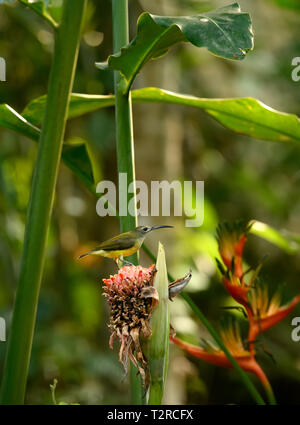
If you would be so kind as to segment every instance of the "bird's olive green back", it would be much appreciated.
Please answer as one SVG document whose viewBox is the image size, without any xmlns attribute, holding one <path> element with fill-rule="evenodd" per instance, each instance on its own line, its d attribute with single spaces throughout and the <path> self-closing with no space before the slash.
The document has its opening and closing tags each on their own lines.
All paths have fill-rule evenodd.
<svg viewBox="0 0 300 425">
<path fill-rule="evenodd" d="M 106 251 L 121 250 L 125 250 L 131 248 L 138 241 L 136 240 L 141 238 L 140 234 L 134 230 L 131 230 L 133 231 L 123 233 L 112 238 L 102 243 L 97 247 L 91 251 L 97 251 L 102 250 Z"/>
</svg>

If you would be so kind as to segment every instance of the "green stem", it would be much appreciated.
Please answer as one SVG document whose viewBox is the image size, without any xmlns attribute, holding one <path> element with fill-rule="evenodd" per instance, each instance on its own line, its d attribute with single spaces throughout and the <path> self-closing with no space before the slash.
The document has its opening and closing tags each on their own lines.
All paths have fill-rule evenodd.
<svg viewBox="0 0 300 425">
<path fill-rule="evenodd" d="M 261 368 L 259 365 L 256 370 L 256 374 L 257 376 L 264 388 L 270 405 L 275 405 L 277 404 L 275 396 L 271 385 L 265 373 Z"/>
<path fill-rule="evenodd" d="M 57 177 L 58 168 L 60 160 L 69 100 L 73 82 L 77 60 L 81 28 L 86 0 L 64 0 L 62 20 L 56 35 L 54 56 L 49 81 L 47 104 L 39 143 L 36 163 L 34 172 L 28 212 L 22 257 L 19 283 L 17 289 L 5 363 L 1 395 L 1 404 L 20 404 L 24 403 L 27 376 L 30 359 L 39 294 L 45 255 L 45 251 Z"/>
<path fill-rule="evenodd" d="M 195 314 L 201 321 L 206 328 L 214 339 L 220 348 L 224 353 L 232 364 L 233 366 L 239 374 L 243 382 L 249 391 L 255 401 L 260 405 L 265 405 L 264 401 L 252 382 L 244 371 L 239 365 L 235 359 L 228 350 L 220 337 L 217 332 L 209 322 L 201 311 L 186 292 L 183 292 L 180 294 L 183 298 L 189 305 Z M 149 248 L 143 245 L 144 250 L 153 261 L 157 261 L 154 255 Z M 175 279 L 168 273 L 169 280 L 174 281 Z"/>
<path fill-rule="evenodd" d="M 116 127 L 117 149 L 117 161 L 119 177 L 119 189 L 121 184 L 120 173 L 124 173 L 127 178 L 127 185 L 135 183 L 134 150 L 132 116 L 131 93 L 124 94 L 125 81 L 121 74 L 117 71 L 114 72 L 115 92 L 115 111 Z M 118 52 L 121 48 L 129 42 L 128 21 L 128 4 L 127 0 L 112 0 L 113 29 L 113 36 L 114 52 Z M 131 230 L 137 226 L 137 222 L 136 205 L 134 215 L 129 214 L 127 210 L 129 201 L 133 197 L 128 195 L 127 186 L 125 191 L 119 190 L 124 198 L 119 200 L 121 204 L 126 205 L 126 211 L 120 214 L 120 226 L 122 233 Z M 142 404 L 142 389 L 140 377 L 137 376 L 137 370 L 131 366 L 131 398 L 133 404 Z M 135 254 L 129 257 L 129 261 L 138 265 L 138 256 Z"/>
<path fill-rule="evenodd" d="M 265 387 L 266 392 L 268 399 L 270 405 L 277 405 L 276 399 L 272 388 L 270 384 L 269 385 Z"/>
</svg>

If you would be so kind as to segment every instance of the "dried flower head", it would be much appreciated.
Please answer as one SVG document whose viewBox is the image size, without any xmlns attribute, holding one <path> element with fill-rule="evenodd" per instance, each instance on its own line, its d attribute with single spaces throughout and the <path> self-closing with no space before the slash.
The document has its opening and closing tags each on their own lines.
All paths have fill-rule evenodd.
<svg viewBox="0 0 300 425">
<path fill-rule="evenodd" d="M 149 324 L 149 319 L 152 312 L 158 302 L 158 295 L 157 291 L 153 286 L 153 282 L 156 271 L 154 264 L 147 269 L 140 266 L 125 266 L 120 269 L 118 273 L 108 279 L 103 279 L 104 285 L 104 295 L 107 299 L 111 309 L 109 326 L 111 333 L 109 345 L 112 349 L 115 336 L 119 339 L 121 344 L 119 354 L 119 359 L 124 367 L 125 373 L 127 373 L 128 363 L 128 357 L 139 371 L 143 381 L 144 387 L 147 388 L 149 380 L 148 363 L 146 358 L 142 350 L 140 340 L 141 336 L 148 339 L 151 335 L 151 330 Z"/>
</svg>

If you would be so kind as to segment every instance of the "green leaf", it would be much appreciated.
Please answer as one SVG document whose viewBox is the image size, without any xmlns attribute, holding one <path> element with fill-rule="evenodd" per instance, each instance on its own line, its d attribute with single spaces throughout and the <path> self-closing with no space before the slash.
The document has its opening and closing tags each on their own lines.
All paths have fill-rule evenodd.
<svg viewBox="0 0 300 425">
<path fill-rule="evenodd" d="M 273 2 L 274 3 L 278 5 L 279 7 L 283 8 L 292 9 L 298 11 L 300 11 L 300 5 L 299 0 L 272 0 Z"/>
<path fill-rule="evenodd" d="M 71 96 L 70 100 L 68 118 L 74 118 L 90 112 L 92 112 L 102 108 L 110 106 L 114 106 L 114 95 L 89 95 L 73 93 Z M 26 106 L 22 113 L 22 116 L 33 124 L 39 126 L 42 122 L 44 114 L 47 97 L 48 96 L 44 95 L 33 100 Z"/>
<path fill-rule="evenodd" d="M 195 107 L 203 110 L 214 118 L 226 127 L 236 132 L 260 139 L 281 142 L 300 142 L 300 120 L 296 115 L 284 113 L 273 109 L 258 100 L 251 98 L 219 99 L 209 99 L 180 94 L 156 88 L 145 88 L 132 91 L 132 102 L 137 103 L 153 102 L 162 103 L 168 103 Z M 69 118 L 73 118 L 105 107 L 114 105 L 114 96 L 72 94 L 69 110 Z M 23 117 L 36 125 L 41 124 L 46 98 L 47 97 L 43 96 L 34 100 L 26 106 L 22 114 Z"/>
<path fill-rule="evenodd" d="M 95 193 L 92 161 L 89 156 L 88 150 L 85 143 L 74 145 L 63 145 L 62 158 L 64 162 L 87 187 L 91 192 Z M 35 141 L 39 141 L 40 130 L 19 114 L 12 108 L 9 105 L 3 104 L 0 107 L 0 126 L 17 132 L 18 133 Z"/>
<path fill-rule="evenodd" d="M 151 102 L 168 103 L 184 105 L 196 107 L 202 109 L 226 127 L 236 132 L 260 139 L 272 141 L 285 142 L 300 142 L 300 120 L 296 115 L 284 113 L 271 108 L 260 101 L 253 98 L 211 99 L 200 98 L 179 94 L 156 88 L 146 88 L 132 91 L 132 98 L 133 102 Z"/>
<path fill-rule="evenodd" d="M 47 21 L 53 28 L 57 28 L 58 26 L 57 22 L 56 22 L 48 11 L 47 8 L 49 4 L 49 1 L 45 0 L 19 0 L 20 3 L 31 9 L 36 13 Z"/>
<path fill-rule="evenodd" d="M 287 253 L 290 254 L 297 254 L 300 250 L 300 235 L 296 235 L 291 233 L 285 232 L 281 232 L 275 229 L 269 225 L 265 223 L 257 221 L 254 221 L 252 226 L 250 232 L 264 239 L 277 246 Z"/>
<path fill-rule="evenodd" d="M 124 77 L 126 83 L 124 89 L 124 93 L 128 91 L 134 79 L 145 63 L 152 59 L 160 57 L 167 53 L 168 49 L 175 44 L 182 42 L 189 42 L 198 47 L 204 47 L 214 54 L 229 59 L 243 59 L 248 51 L 253 48 L 253 36 L 250 17 L 248 13 L 242 13 L 237 2 L 233 4 L 210 12 L 192 16 L 170 17 L 158 16 L 147 13 L 143 13 L 139 18 L 137 26 L 137 35 L 130 44 L 121 49 L 121 51 L 113 55 L 109 56 L 107 63 L 96 63 L 96 66 L 101 69 L 108 69 L 120 71 Z"/>
<path fill-rule="evenodd" d="M 157 289 L 159 297 L 159 302 L 152 314 L 151 326 L 152 332 L 149 354 L 150 372 L 151 377 L 150 382 L 149 400 L 147 404 L 154 405 L 161 404 L 163 395 L 166 372 L 166 368 L 168 363 L 169 341 L 169 332 L 170 328 L 168 304 L 169 300 L 168 295 L 168 277 L 165 258 L 165 253 L 163 245 L 159 243 L 156 265 L 157 272 L 154 281 L 154 287 Z"/>
<path fill-rule="evenodd" d="M 64 145 L 63 147 L 62 158 L 64 162 L 68 167 L 84 184 L 91 192 L 95 193 L 94 177 L 93 173 L 92 162 L 89 156 L 87 148 L 85 142 L 84 144 L 74 145 Z"/>
<path fill-rule="evenodd" d="M 0 104 L 0 126 L 13 130 L 33 140 L 38 140 L 39 136 L 40 130 L 19 114 L 12 108 L 6 104 Z"/>
<path fill-rule="evenodd" d="M 64 145 L 62 156 L 64 162 L 93 194 L 95 192 L 92 161 L 89 155 L 86 145 L 82 143 L 77 145 Z M 250 232 L 267 240 L 290 254 L 294 254 L 300 251 L 300 235 L 295 234 L 288 232 L 280 232 L 267 224 L 255 220 Z M 13 108 L 3 103 L 0 107 L 0 125 L 6 128 L 14 131 L 33 140 L 38 141 L 40 130 L 19 114 Z M 114 101 L 111 95 L 108 100 L 106 96 L 99 97 L 94 95 L 90 101 L 88 96 L 76 95 L 72 95 L 74 109 L 72 113 L 74 117 L 80 110 L 80 114 L 89 111 L 97 109 L 104 105 L 106 106 Z M 164 101 L 169 102 L 169 95 L 173 96 L 174 103 L 179 103 L 182 99 L 184 104 L 189 104 L 189 96 L 177 95 L 157 89 L 142 89 L 133 91 L 133 99 L 140 101 L 145 101 L 146 97 L 154 101 L 158 101 L 157 95 L 162 97 Z M 294 140 L 300 141 L 300 121 L 297 119 L 298 126 L 294 130 Z M 219 102 L 221 100 L 192 98 L 192 103 L 196 102 Z M 288 127 L 293 128 L 291 119 L 297 118 L 293 115 L 283 114 L 288 122 Z M 270 108 L 267 108 L 266 113 L 270 115 Z M 230 102 L 239 101 L 242 99 L 234 99 Z M 278 120 L 274 116 L 274 120 L 278 125 Z M 41 105 L 41 101 L 36 103 Z M 273 113 L 282 114 L 275 111 Z M 261 121 L 265 122 L 265 118 Z"/>
</svg>

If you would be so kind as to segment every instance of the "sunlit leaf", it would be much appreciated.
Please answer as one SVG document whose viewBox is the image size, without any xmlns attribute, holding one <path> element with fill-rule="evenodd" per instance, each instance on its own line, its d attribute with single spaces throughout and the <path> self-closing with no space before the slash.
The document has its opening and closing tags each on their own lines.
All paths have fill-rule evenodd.
<svg viewBox="0 0 300 425">
<path fill-rule="evenodd" d="M 92 112 L 102 108 L 110 106 L 114 106 L 114 95 L 89 95 L 73 93 L 71 96 L 70 100 L 68 118 L 74 118 L 90 112 Z M 22 116 L 32 123 L 38 126 L 41 125 L 44 114 L 46 103 L 47 97 L 48 96 L 44 95 L 33 100 L 26 106 L 22 113 Z"/>
<path fill-rule="evenodd" d="M 273 109 L 256 99 L 252 98 L 212 99 L 200 98 L 176 93 L 156 88 L 145 88 L 132 91 L 132 99 L 134 103 L 144 103 L 148 102 L 167 103 L 190 106 L 202 109 L 226 127 L 236 132 L 260 139 L 281 142 L 300 142 L 300 120 L 296 115 L 284 113 Z M 72 94 L 69 110 L 69 118 L 73 118 L 105 107 L 114 105 L 114 96 Z M 44 96 L 31 101 L 23 111 L 22 116 L 36 125 L 40 125 L 43 115 L 46 97 Z"/>
<path fill-rule="evenodd" d="M 137 35 L 130 44 L 121 49 L 121 51 L 116 54 L 109 56 L 107 63 L 97 63 L 96 66 L 101 69 L 119 70 L 125 78 L 126 82 L 125 92 L 128 91 L 134 79 L 145 63 L 152 59 L 155 59 L 166 54 L 170 47 L 180 42 L 189 42 L 198 47 L 204 47 L 214 54 L 229 59 L 243 59 L 248 51 L 253 48 L 253 36 L 251 26 L 251 20 L 248 13 L 242 13 L 238 4 L 234 4 L 209 12 L 193 16 L 182 16 L 176 17 L 158 16 L 147 13 L 143 13 L 138 20 L 137 29 Z"/>
<path fill-rule="evenodd" d="M 269 225 L 265 223 L 257 221 L 254 221 L 250 231 L 254 234 L 264 239 L 277 246 L 287 253 L 290 254 L 294 254 L 300 251 L 300 235 L 294 235 L 290 233 L 286 232 L 281 232 L 277 230 Z"/>
<path fill-rule="evenodd" d="M 133 90 L 132 95 L 134 102 L 150 102 L 171 103 L 196 107 L 204 110 L 225 126 L 236 132 L 260 139 L 281 142 L 300 142 L 300 120 L 296 115 L 284 113 L 271 108 L 255 98 L 212 99 L 200 98 L 179 94 L 156 88 L 146 88 L 139 90 Z"/>
<path fill-rule="evenodd" d="M 38 140 L 39 136 L 39 129 L 33 125 L 19 114 L 12 108 L 6 104 L 0 104 L 0 126 L 4 127 L 17 132 L 29 138 L 34 140 Z"/>
<path fill-rule="evenodd" d="M 46 20 L 52 27 L 56 28 L 58 25 L 50 14 L 47 9 L 49 2 L 48 0 L 19 0 L 20 3 L 31 9 Z"/>
</svg>

